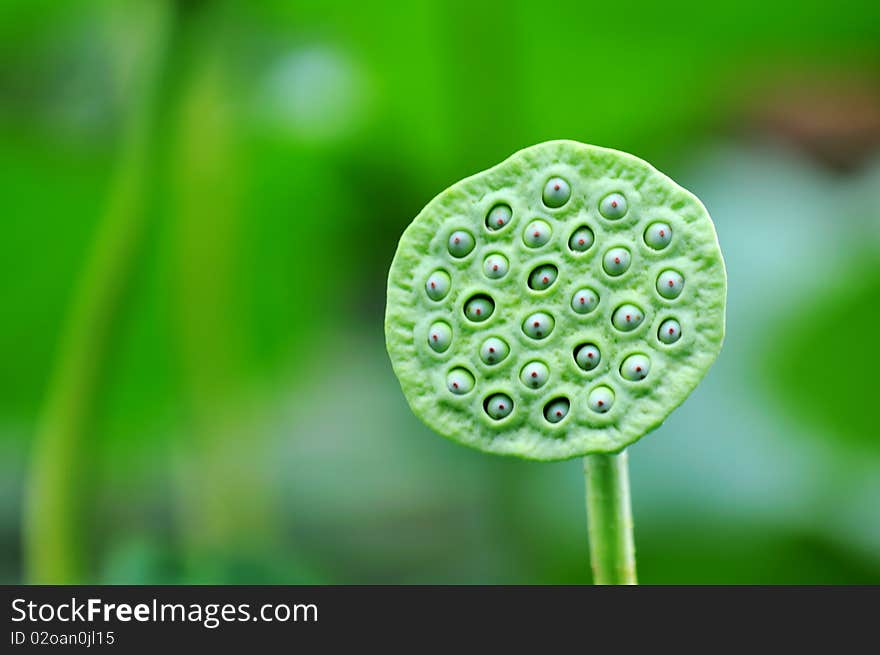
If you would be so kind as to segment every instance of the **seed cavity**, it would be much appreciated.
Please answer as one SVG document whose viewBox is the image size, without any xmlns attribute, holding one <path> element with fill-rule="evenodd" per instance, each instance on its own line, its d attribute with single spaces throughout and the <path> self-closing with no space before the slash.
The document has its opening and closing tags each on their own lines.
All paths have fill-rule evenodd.
<svg viewBox="0 0 880 655">
<path fill-rule="evenodd" d="M 550 372 L 546 364 L 540 361 L 535 360 L 528 363 L 523 367 L 520 373 L 520 379 L 525 386 L 532 389 L 537 389 L 541 387 L 548 381 Z"/>
<path fill-rule="evenodd" d="M 593 244 L 595 240 L 594 232 L 589 227 L 584 225 L 576 229 L 572 234 L 568 242 L 570 250 L 576 253 L 586 252 Z"/>
<path fill-rule="evenodd" d="M 545 205 L 550 208 L 558 208 L 567 203 L 571 195 L 571 189 L 567 181 L 560 177 L 552 177 L 545 184 L 542 197 Z"/>
<path fill-rule="evenodd" d="M 445 270 L 439 269 L 433 272 L 428 278 L 425 285 L 427 295 L 433 300 L 438 301 L 443 299 L 449 292 L 451 284 L 451 278 Z"/>
<path fill-rule="evenodd" d="M 666 222 L 655 222 L 648 226 L 644 234 L 644 240 L 647 246 L 655 250 L 662 250 L 668 246 L 672 237 L 672 229 Z"/>
<path fill-rule="evenodd" d="M 668 319 L 662 322 L 658 330 L 658 339 L 665 344 L 672 344 L 678 341 L 681 336 L 681 325 L 676 319 Z"/>
<path fill-rule="evenodd" d="M 500 230 L 508 224 L 512 218 L 512 210 L 508 205 L 502 203 L 494 205 L 486 217 L 486 225 L 489 230 L 494 231 Z"/>
<path fill-rule="evenodd" d="M 612 323 L 614 327 L 621 331 L 628 332 L 636 329 L 644 321 L 644 313 L 640 308 L 635 305 L 627 303 L 620 306 L 615 310 L 612 316 Z"/>
<path fill-rule="evenodd" d="M 509 396 L 503 393 L 497 393 L 487 398 L 484 402 L 484 409 L 489 416 L 496 420 L 501 420 L 510 414 L 513 409 L 513 401 Z"/>
<path fill-rule="evenodd" d="M 488 319 L 493 313 L 495 308 L 495 304 L 491 297 L 485 294 L 477 294 L 468 299 L 464 306 L 464 313 L 467 318 L 475 322 L 482 322 Z"/>
<path fill-rule="evenodd" d="M 466 369 L 461 367 L 457 367 L 450 370 L 447 375 L 447 387 L 450 392 L 457 395 L 464 395 L 468 393 L 474 388 L 475 382 L 474 376 Z"/>
<path fill-rule="evenodd" d="M 611 193 L 604 197 L 599 204 L 599 211 L 604 218 L 611 220 L 617 220 L 623 217 L 627 212 L 627 202 L 625 197 L 619 193 Z"/>
<path fill-rule="evenodd" d="M 528 316 L 523 322 L 522 327 L 524 334 L 536 340 L 541 340 L 549 336 L 555 326 L 555 322 L 552 316 L 544 312 L 538 312 Z"/>
<path fill-rule="evenodd" d="M 588 314 L 594 310 L 598 306 L 599 300 L 599 295 L 593 288 L 586 287 L 576 291 L 572 297 L 571 306 L 574 311 L 579 314 Z"/>
<path fill-rule="evenodd" d="M 615 397 L 614 391 L 609 387 L 604 385 L 595 388 L 590 393 L 588 397 L 588 407 L 593 411 L 597 413 L 606 413 L 611 409 L 614 403 Z"/>
<path fill-rule="evenodd" d="M 544 416 L 547 421 L 554 424 L 562 421 L 569 412 L 570 408 L 570 401 L 564 397 L 559 397 L 548 402 L 544 408 Z"/>
<path fill-rule="evenodd" d="M 448 242 L 448 248 L 449 252 L 453 257 L 462 258 L 466 256 L 474 249 L 475 243 L 474 237 L 468 232 L 464 230 L 455 230 L 450 236 Z"/>
<path fill-rule="evenodd" d="M 508 344 L 503 340 L 497 337 L 490 337 L 484 341 L 480 348 L 480 357 L 483 362 L 488 365 L 493 365 L 501 362 L 507 357 L 510 351 Z"/>
<path fill-rule="evenodd" d="M 452 338 L 452 329 L 449 324 L 443 321 L 436 321 L 429 327 L 427 339 L 429 345 L 436 353 L 442 353 L 446 351 L 451 344 Z"/>
<path fill-rule="evenodd" d="M 603 257 L 603 267 L 606 273 L 611 276 L 619 276 L 626 272 L 629 268 L 631 263 L 631 255 L 629 250 L 623 247 L 616 247 L 608 250 Z"/>
<path fill-rule="evenodd" d="M 591 371 L 597 367 L 601 360 L 601 355 L 597 346 L 592 343 L 585 343 L 577 346 L 573 352 L 575 361 L 580 368 L 585 371 Z"/>
<path fill-rule="evenodd" d="M 505 256 L 499 253 L 493 253 L 485 258 L 483 268 L 485 275 L 491 279 L 500 279 L 504 277 L 509 270 L 509 261 Z"/>
<path fill-rule="evenodd" d="M 529 276 L 528 284 L 531 289 L 538 291 L 542 291 L 551 287 L 557 279 L 558 274 L 558 270 L 555 265 L 550 264 L 536 267 Z"/>
<path fill-rule="evenodd" d="M 666 299 L 675 299 L 681 294 L 684 284 L 684 279 L 681 273 L 672 269 L 667 269 L 658 276 L 656 287 L 659 294 Z"/>
<path fill-rule="evenodd" d="M 645 354 L 634 354 L 625 358 L 620 367 L 620 374 L 624 379 L 632 381 L 639 381 L 645 379 L 650 371 L 651 361 Z"/>
<path fill-rule="evenodd" d="M 528 247 L 535 248 L 545 245 L 550 239 L 552 232 L 550 225 L 546 222 L 537 218 L 528 224 L 523 233 L 523 241 Z"/>
</svg>

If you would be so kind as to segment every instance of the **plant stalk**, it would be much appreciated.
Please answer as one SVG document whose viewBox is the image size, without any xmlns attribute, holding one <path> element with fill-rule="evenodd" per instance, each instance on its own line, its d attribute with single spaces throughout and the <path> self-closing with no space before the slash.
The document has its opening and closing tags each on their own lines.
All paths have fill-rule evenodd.
<svg viewBox="0 0 880 655">
<path fill-rule="evenodd" d="M 591 560 L 594 583 L 601 585 L 637 585 L 632 513 L 631 508 L 627 452 L 616 454 L 599 454 L 589 455 L 584 458 L 584 468 L 586 480 L 587 510 Z"/>
</svg>

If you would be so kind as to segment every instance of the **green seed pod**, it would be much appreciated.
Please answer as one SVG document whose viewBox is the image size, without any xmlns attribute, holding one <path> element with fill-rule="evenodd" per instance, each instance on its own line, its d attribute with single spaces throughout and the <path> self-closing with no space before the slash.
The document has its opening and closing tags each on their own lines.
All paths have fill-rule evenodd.
<svg viewBox="0 0 880 655">
<path fill-rule="evenodd" d="M 455 230 L 450 236 L 448 242 L 448 250 L 451 255 L 456 258 L 462 258 L 468 255 L 474 249 L 475 243 L 474 238 L 469 232 L 462 230 Z"/>
<path fill-rule="evenodd" d="M 438 269 L 431 274 L 426 282 L 425 286 L 427 295 L 433 300 L 438 301 L 446 297 L 450 289 L 451 281 L 449 274 L 442 269 Z"/>
<path fill-rule="evenodd" d="M 546 182 L 543 192 L 543 201 L 546 206 L 550 208 L 558 208 L 567 203 L 571 195 L 571 189 L 568 183 L 563 179 L 559 177 L 553 177 Z"/>
<path fill-rule="evenodd" d="M 681 293 L 684 286 L 684 279 L 681 273 L 677 271 L 669 269 L 664 271 L 658 276 L 656 285 L 658 293 L 665 298 L 670 299 L 676 299 Z"/>
<path fill-rule="evenodd" d="M 483 268 L 485 275 L 491 279 L 501 279 L 506 275 L 509 269 L 509 263 L 507 259 L 504 255 L 497 253 L 493 253 L 485 258 Z"/>
<path fill-rule="evenodd" d="M 542 265 L 533 270 L 529 277 L 529 287 L 535 290 L 542 291 L 550 288 L 557 279 L 558 271 L 557 267 L 553 265 Z"/>
<path fill-rule="evenodd" d="M 576 291 L 572 297 L 571 304 L 572 309 L 579 314 L 588 314 L 596 308 L 599 302 L 599 295 L 594 289 L 586 287 Z"/>
<path fill-rule="evenodd" d="M 577 347 L 574 352 L 574 358 L 579 367 L 585 371 L 591 371 L 597 367 L 601 360 L 601 355 L 599 350 L 594 343 L 586 343 Z"/>
<path fill-rule="evenodd" d="M 650 370 L 650 359 L 646 356 L 642 354 L 635 354 L 627 357 L 622 363 L 620 369 L 620 374 L 624 379 L 632 381 L 638 381 L 646 378 Z"/>
<path fill-rule="evenodd" d="M 496 204 L 489 212 L 486 217 L 486 225 L 489 230 L 496 231 L 501 229 L 507 225 L 512 219 L 512 210 L 507 204 Z"/>
<path fill-rule="evenodd" d="M 602 216 L 610 220 L 617 220 L 625 216 L 628 208 L 626 199 L 621 193 L 611 193 L 603 198 L 599 205 L 599 210 Z"/>
<path fill-rule="evenodd" d="M 631 254 L 626 248 L 620 247 L 616 247 L 608 250 L 603 257 L 603 268 L 608 275 L 613 276 L 619 276 L 626 272 L 629 268 L 631 263 Z"/>
<path fill-rule="evenodd" d="M 507 343 L 502 339 L 495 337 L 489 337 L 482 345 L 480 349 L 480 357 L 483 362 L 488 365 L 493 365 L 501 362 L 508 356 L 510 349 Z"/>
<path fill-rule="evenodd" d="M 468 393 L 474 388 L 475 382 L 474 376 L 466 369 L 461 367 L 457 367 L 450 370 L 447 376 L 447 387 L 450 392 L 457 395 L 464 395 Z"/>
<path fill-rule="evenodd" d="M 570 407 L 570 401 L 565 398 L 558 398 L 549 402 L 544 409 L 544 415 L 546 420 L 551 423 L 558 423 L 561 421 L 568 415 Z"/>
<path fill-rule="evenodd" d="M 569 249 L 576 253 L 583 253 L 590 249 L 595 240 L 595 233 L 587 226 L 581 226 L 574 231 L 569 239 Z"/>
<path fill-rule="evenodd" d="M 462 180 L 430 202 L 404 232 L 389 273 L 385 327 L 388 352 L 406 398 L 417 415 L 439 434 L 484 451 L 541 460 L 556 460 L 589 454 L 618 452 L 660 425 L 696 386 L 718 354 L 724 335 L 726 276 L 714 228 L 705 208 L 694 196 L 643 161 L 625 153 L 567 141 L 554 141 L 527 148 L 492 168 Z M 450 276 L 448 291 L 438 300 L 430 296 L 424 282 L 440 269 Z M 461 395 L 448 388 L 453 375 L 464 377 L 459 368 L 473 376 L 473 387 Z M 492 338 L 508 346 L 505 357 L 495 364 L 484 361 Z M 562 398 L 569 402 L 563 418 L 554 425 L 555 412 L 544 412 Z M 625 267 L 606 260 L 606 254 L 619 248 L 627 254 Z M 556 279 L 546 284 L 532 274 L 552 264 Z M 674 298 L 668 297 L 668 272 L 676 273 Z M 590 369 L 588 344 L 601 361 Z M 501 230 L 490 225 L 495 217 L 502 218 Z M 563 179 L 557 198 L 553 178 Z M 504 198 L 487 207 L 485 198 Z M 449 238 L 461 232 L 458 245 Z"/>
<path fill-rule="evenodd" d="M 522 368 L 520 375 L 521 380 L 524 385 L 532 389 L 537 389 L 543 386 L 549 380 L 549 368 L 543 362 L 537 361 L 531 361 Z"/>
<path fill-rule="evenodd" d="M 528 246 L 532 248 L 537 248 L 545 245 L 549 241 L 552 234 L 552 230 L 550 226 L 546 221 L 540 220 L 534 220 L 527 225 L 523 233 L 523 242 Z"/>
</svg>

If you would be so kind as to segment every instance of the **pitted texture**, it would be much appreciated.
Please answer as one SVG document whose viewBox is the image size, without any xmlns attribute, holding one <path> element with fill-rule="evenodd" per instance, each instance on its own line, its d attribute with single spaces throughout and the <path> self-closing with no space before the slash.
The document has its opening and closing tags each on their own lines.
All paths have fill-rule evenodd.
<svg viewBox="0 0 880 655">
<path fill-rule="evenodd" d="M 721 348 L 725 324 L 726 272 L 712 221 L 700 200 L 645 162 L 625 153 L 570 141 L 552 141 L 524 149 L 493 168 L 460 181 L 433 199 L 403 233 L 389 275 L 385 325 L 387 349 L 411 409 L 439 434 L 480 450 L 539 460 L 557 460 L 599 452 L 617 452 L 661 424 L 701 380 Z M 429 347 L 429 328 L 440 320 L 452 327 L 451 345 L 441 353 Z M 670 270 L 680 273 L 684 284 L 675 298 L 666 298 L 657 291 L 660 276 Z M 609 275 L 602 259 L 614 248 L 625 248 L 631 258 L 625 271 Z M 457 368 L 473 374 L 474 387 L 462 395 L 449 391 L 448 375 Z M 452 283 L 441 300 L 432 299 L 425 286 L 438 269 L 447 272 Z M 465 310 L 474 297 L 491 299 L 495 306 L 489 318 L 474 322 Z M 647 229 L 657 222 L 670 227 L 673 236 L 659 250 L 645 242 Z M 502 360 L 488 364 L 480 349 L 493 336 L 509 346 L 509 352 Z M 638 327 L 618 330 L 611 318 L 625 304 L 636 307 Z M 578 364 L 575 354 L 587 343 L 602 353 L 599 365 L 587 370 Z M 602 386 L 614 392 L 611 409 L 594 410 L 587 399 Z M 450 236 L 461 231 L 473 237 L 474 247 L 463 256 L 450 250 Z M 507 260 L 507 273 L 496 278 L 487 274 L 486 257 L 500 254 Z M 575 311 L 578 291 L 594 290 L 599 300 L 590 312 Z M 489 229 L 491 211 L 499 205 L 510 207 L 510 218 L 499 229 Z M 659 339 L 659 327 L 672 318 L 681 332 L 672 344 Z M 586 226 L 594 242 L 582 253 L 571 245 L 573 235 Z M 555 267 L 555 279 L 547 283 L 529 278 L 542 267 Z M 489 402 L 501 394 L 513 404 L 509 413 L 494 411 Z M 525 320 L 539 314 L 551 317 L 550 333 Z M 558 206 L 552 207 L 568 192 L 552 195 L 557 178 L 570 188 L 570 196 Z M 525 231 L 538 222 L 549 226 L 549 240 Z M 547 380 L 536 387 L 527 383 L 535 363 Z M 623 362 L 645 363 L 634 355 L 647 357 L 647 372 L 626 369 Z M 609 214 L 609 197 L 626 210 L 622 216 Z M 561 418 L 554 410 L 569 405 Z"/>
</svg>

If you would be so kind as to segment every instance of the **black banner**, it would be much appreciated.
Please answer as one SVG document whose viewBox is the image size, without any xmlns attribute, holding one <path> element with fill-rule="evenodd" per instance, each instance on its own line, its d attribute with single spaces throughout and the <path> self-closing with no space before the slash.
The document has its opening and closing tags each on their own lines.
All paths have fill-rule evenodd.
<svg viewBox="0 0 880 655">
<path fill-rule="evenodd" d="M 307 647 L 323 652 L 395 646 L 414 653 L 445 645 L 459 652 L 472 652 L 475 638 L 493 643 L 492 653 L 503 645 L 522 647 L 534 643 L 543 652 L 558 649 L 550 645 L 580 644 L 587 653 L 600 645 L 625 653 L 639 644 L 664 647 L 737 645 L 761 652 L 770 640 L 789 645 L 826 643 L 837 652 L 876 652 L 878 645 L 876 624 L 880 607 L 880 588 L 634 587 L 370 587 L 21 587 L 0 587 L 6 631 L 0 642 L 0 652 L 81 648 L 124 653 L 192 648 L 254 649 L 258 652 Z"/>
</svg>

